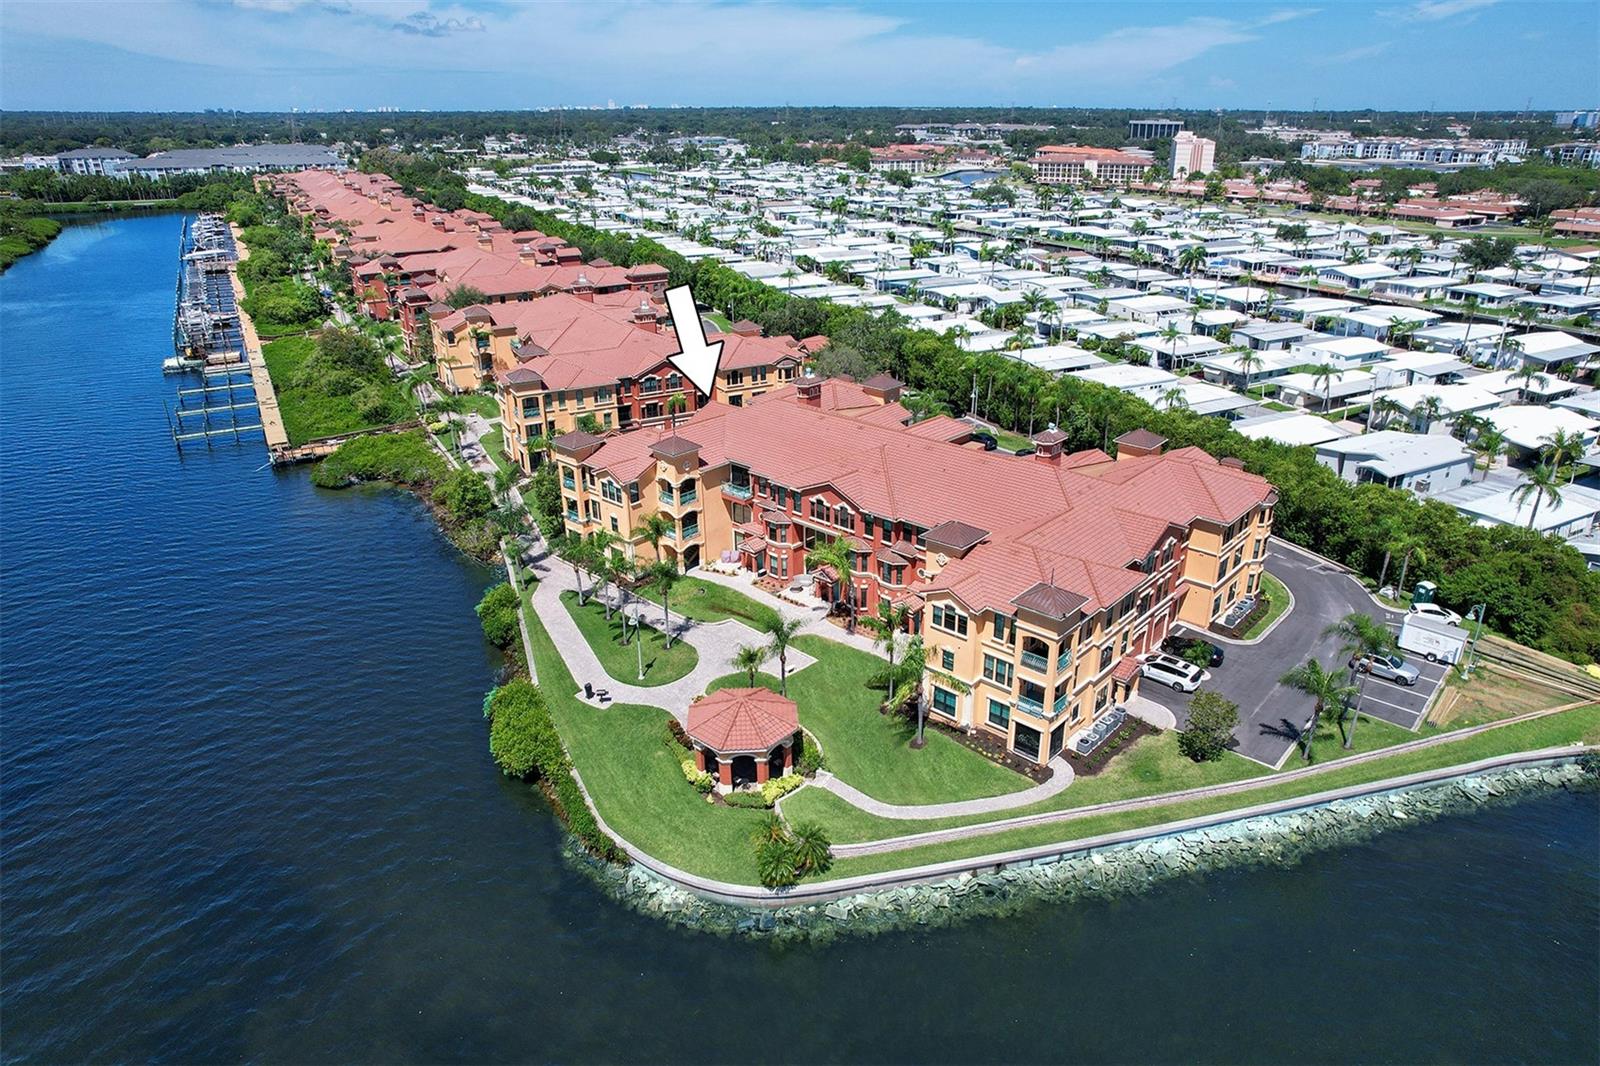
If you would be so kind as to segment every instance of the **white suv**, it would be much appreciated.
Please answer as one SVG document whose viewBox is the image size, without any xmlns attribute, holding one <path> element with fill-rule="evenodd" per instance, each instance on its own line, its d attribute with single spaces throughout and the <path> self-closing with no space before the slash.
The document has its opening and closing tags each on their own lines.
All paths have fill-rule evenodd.
<svg viewBox="0 0 1600 1066">
<path fill-rule="evenodd" d="M 1144 678 L 1169 686 L 1178 691 L 1187 693 L 1195 691 L 1201 683 L 1210 679 L 1211 673 L 1183 659 L 1163 653 L 1155 653 L 1146 657 L 1141 666 L 1141 673 Z"/>
<path fill-rule="evenodd" d="M 1452 626 L 1459 626 L 1462 622 L 1462 616 L 1453 611 L 1433 603 L 1412 603 L 1408 610 L 1411 615 L 1428 618 L 1443 622 Z"/>
</svg>

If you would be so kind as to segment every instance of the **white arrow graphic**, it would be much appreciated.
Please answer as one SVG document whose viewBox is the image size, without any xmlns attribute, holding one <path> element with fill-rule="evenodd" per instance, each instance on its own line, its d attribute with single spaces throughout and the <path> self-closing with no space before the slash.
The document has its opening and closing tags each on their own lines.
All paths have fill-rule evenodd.
<svg viewBox="0 0 1600 1066">
<path fill-rule="evenodd" d="M 685 285 L 668 289 L 665 295 L 679 342 L 680 351 L 669 356 L 667 360 L 684 374 L 699 392 L 710 398 L 719 366 L 724 342 L 707 342 L 690 286 Z"/>
</svg>

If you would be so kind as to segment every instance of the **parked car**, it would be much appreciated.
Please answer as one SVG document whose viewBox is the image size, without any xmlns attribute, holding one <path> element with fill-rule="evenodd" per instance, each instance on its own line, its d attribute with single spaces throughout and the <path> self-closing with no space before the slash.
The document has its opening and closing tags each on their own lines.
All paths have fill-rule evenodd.
<svg viewBox="0 0 1600 1066">
<path fill-rule="evenodd" d="M 1210 673 L 1187 661 L 1165 653 L 1155 653 L 1148 656 L 1141 665 L 1141 673 L 1144 678 L 1167 685 L 1180 692 L 1193 692 L 1205 681 L 1210 679 Z"/>
<path fill-rule="evenodd" d="M 1412 603 L 1408 609 L 1409 614 L 1436 619 L 1452 626 L 1460 626 L 1463 620 L 1461 615 L 1453 611 L 1433 603 Z"/>
<path fill-rule="evenodd" d="M 1419 670 L 1405 661 L 1402 657 L 1394 655 L 1382 655 L 1380 656 L 1364 656 L 1353 658 L 1350 663 L 1351 668 L 1368 673 L 1375 677 L 1390 680 L 1407 687 L 1414 686 L 1419 678 Z"/>
<path fill-rule="evenodd" d="M 997 449 L 998 445 L 998 440 L 994 435 L 980 431 L 974 433 L 971 439 L 975 442 L 980 444 L 985 451 L 993 451 Z"/>
<path fill-rule="evenodd" d="M 1189 662 L 1204 666 L 1217 667 L 1223 663 L 1225 657 L 1223 649 L 1219 646 L 1197 638 L 1180 635 L 1173 635 L 1168 637 L 1163 646 L 1163 651 Z"/>
</svg>

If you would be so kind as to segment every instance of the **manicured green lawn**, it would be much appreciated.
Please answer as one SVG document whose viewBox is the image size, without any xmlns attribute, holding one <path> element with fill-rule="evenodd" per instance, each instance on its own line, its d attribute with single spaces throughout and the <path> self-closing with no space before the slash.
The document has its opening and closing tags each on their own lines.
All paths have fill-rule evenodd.
<svg viewBox="0 0 1600 1066">
<path fill-rule="evenodd" d="M 561 599 L 608 674 L 614 679 L 642 686 L 662 685 L 680 679 L 694 670 L 698 663 L 698 653 L 692 645 L 682 641 L 674 642 L 670 648 L 665 646 L 665 637 L 657 630 L 644 626 L 644 679 L 638 677 L 639 650 L 631 640 L 625 646 L 622 642 L 622 615 L 616 612 L 607 620 L 603 605 L 592 599 L 580 606 L 575 592 L 562 592 Z"/>
<path fill-rule="evenodd" d="M 1268 572 L 1263 569 L 1261 586 L 1269 598 L 1269 610 L 1244 633 L 1243 639 L 1253 639 L 1261 634 L 1287 610 L 1290 602 L 1290 596 L 1285 586 Z"/>
<path fill-rule="evenodd" d="M 1063 823 L 1042 825 L 889 853 L 835 860 L 829 876 L 845 877 L 1065 841 L 1201 816 L 1479 760 L 1500 754 L 1582 742 L 1592 744 L 1600 741 L 1600 703 L 1492 730 L 1451 743 L 1399 753 L 1304 778 L 1228 795 L 1094 816 Z M 784 802 L 787 816 L 797 817 L 791 804 L 809 795 L 809 789 Z"/>
<path fill-rule="evenodd" d="M 1419 735 L 1397 725 L 1359 713 L 1355 726 L 1353 749 L 1347 750 L 1343 747 L 1343 739 L 1338 724 L 1319 720 L 1313 739 L 1311 765 L 1329 762 L 1352 755 L 1375 750 L 1418 739 Z M 1297 745 L 1281 769 L 1287 771 L 1307 766 L 1301 748 Z"/>
<path fill-rule="evenodd" d="M 822 824 L 836 842 L 857 842 L 990 821 L 1023 815 L 1086 806 L 1269 775 L 1269 769 L 1231 753 L 1216 761 L 1197 764 L 1177 751 L 1176 732 L 1169 731 L 1142 739 L 1112 761 L 1097 776 L 1076 778 L 1068 788 L 1050 799 L 994 815 L 975 815 L 936 819 L 912 820 L 885 819 L 863 812 L 830 793 L 809 788 L 784 801 L 785 816 L 791 820 L 810 819 Z"/>
<path fill-rule="evenodd" d="M 679 581 L 672 591 L 670 605 L 673 614 L 704 622 L 714 622 L 735 618 L 763 632 L 779 618 L 777 611 L 736 590 L 689 575 Z M 659 591 L 651 585 L 635 591 L 658 606 L 661 600 Z"/>
<path fill-rule="evenodd" d="M 900 717 L 878 713 L 883 691 L 867 685 L 868 679 L 886 665 L 882 659 L 832 641 L 810 635 L 797 638 L 794 646 L 817 659 L 815 664 L 789 674 L 789 695 L 798 705 L 801 722 L 820 742 L 829 770 L 847 783 L 886 803 L 921 804 L 998 795 L 1029 787 L 1032 782 L 935 731 L 926 731 L 927 744 L 921 751 L 910 748 L 915 726 Z M 741 674 L 732 683 L 744 684 Z"/>
<path fill-rule="evenodd" d="M 485 452 L 499 470 L 506 470 L 513 464 L 504 452 L 504 427 L 497 423 L 491 431 L 480 438 L 480 442 Z"/>
<path fill-rule="evenodd" d="M 688 753 L 669 738 L 666 711 L 650 706 L 618 704 L 603 709 L 588 706 L 576 698 L 577 685 L 528 601 L 532 586 L 525 583 L 523 608 L 539 684 L 570 755 L 598 813 L 618 835 L 657 858 L 690 872 L 738 883 L 756 884 L 752 835 L 765 812 L 709 805 L 684 779 L 680 765 Z"/>
<path fill-rule="evenodd" d="M 995 433 L 998 448 L 1015 451 L 1033 446 L 1031 439 L 1016 433 L 1000 430 Z"/>
<path fill-rule="evenodd" d="M 295 336 L 282 338 L 264 343 L 262 349 L 290 442 L 297 445 L 310 439 L 355 431 L 387 423 L 388 419 L 375 422 L 364 417 L 357 409 L 350 396 L 336 396 L 297 387 L 293 383 L 296 371 L 315 348 L 315 338 Z M 398 383 L 390 382 L 383 386 L 390 411 L 409 410 L 410 405 Z"/>
<path fill-rule="evenodd" d="M 460 398 L 467 409 L 480 415 L 492 423 L 498 423 L 501 416 L 499 401 L 495 396 L 479 392 L 462 393 Z"/>
</svg>

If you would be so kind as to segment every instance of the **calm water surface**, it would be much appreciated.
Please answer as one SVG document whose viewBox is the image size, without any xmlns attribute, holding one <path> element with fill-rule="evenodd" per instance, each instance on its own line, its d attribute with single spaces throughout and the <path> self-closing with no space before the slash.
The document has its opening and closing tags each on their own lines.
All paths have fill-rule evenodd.
<svg viewBox="0 0 1600 1066">
<path fill-rule="evenodd" d="M 260 443 L 175 454 L 162 416 L 179 217 L 162 215 L 77 227 L 0 278 L 0 662 L 5 682 L 0 741 L 0 1005 L 8 1060 L 154 1059 L 171 1061 L 848 1060 L 1594 1061 L 1600 1052 L 1600 801 L 1562 794 L 1382 838 L 1283 870 L 1226 873 L 1116 902 L 1050 907 L 957 929 L 791 949 L 690 935 L 629 914 L 561 862 L 559 833 L 536 792 L 502 780 L 489 763 L 479 702 L 499 663 L 480 637 L 470 608 L 493 574 L 461 560 L 405 494 L 314 490 L 304 470 L 270 471 Z"/>
</svg>

